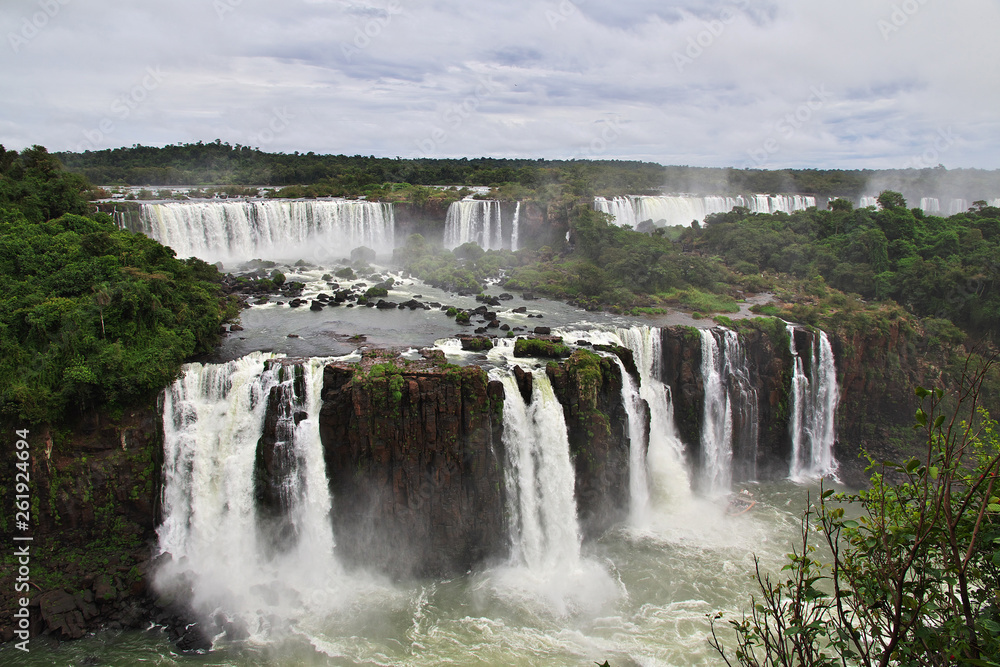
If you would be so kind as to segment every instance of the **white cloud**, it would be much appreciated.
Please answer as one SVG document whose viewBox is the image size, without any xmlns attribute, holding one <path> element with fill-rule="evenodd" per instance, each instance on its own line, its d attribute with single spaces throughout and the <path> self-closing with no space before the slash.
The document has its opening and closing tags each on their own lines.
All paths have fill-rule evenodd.
<svg viewBox="0 0 1000 667">
<path fill-rule="evenodd" d="M 767 166 L 901 167 L 945 129 L 959 137 L 940 158 L 949 167 L 999 167 L 998 90 L 1000 7 L 990 0 L 946 3 L 942 0 L 847 0 L 814 4 L 787 0 L 641 1 L 569 0 L 462 3 L 452 0 L 301 0 L 279 4 L 257 0 L 181 0 L 138 3 L 115 0 L 12 0 L 0 7 L 4 44 L 0 46 L 0 143 L 17 148 L 39 142 L 53 150 L 220 139 L 238 144 L 266 138 L 265 150 L 359 153 L 385 155 L 570 157 L 590 146 L 594 157 L 652 160 L 667 164 L 743 166 L 767 145 Z M 285 108 L 292 117 L 281 131 L 267 134 L 274 115 Z M 163 74 L 156 87 L 143 86 L 150 68 Z M 809 104 L 818 86 L 828 92 L 821 104 Z"/>
</svg>

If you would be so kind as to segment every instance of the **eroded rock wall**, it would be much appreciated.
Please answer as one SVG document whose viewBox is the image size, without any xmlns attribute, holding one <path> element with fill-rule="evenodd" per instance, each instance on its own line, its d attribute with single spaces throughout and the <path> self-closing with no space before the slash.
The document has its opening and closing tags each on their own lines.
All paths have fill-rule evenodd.
<svg viewBox="0 0 1000 667">
<path fill-rule="evenodd" d="M 435 576 L 463 572 L 487 559 L 505 557 L 510 546 L 504 511 L 502 428 L 503 386 L 489 381 L 484 369 L 427 362 L 409 364 L 390 354 L 372 350 L 359 364 L 341 363 L 326 367 L 320 425 L 330 486 L 334 497 L 334 526 L 338 555 L 344 563 L 375 568 L 397 576 Z"/>
</svg>

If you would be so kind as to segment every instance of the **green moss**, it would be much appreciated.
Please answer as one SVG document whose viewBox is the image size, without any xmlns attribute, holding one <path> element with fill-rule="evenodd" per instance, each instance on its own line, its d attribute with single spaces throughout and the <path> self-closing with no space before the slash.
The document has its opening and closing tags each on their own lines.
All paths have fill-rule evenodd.
<svg viewBox="0 0 1000 667">
<path fill-rule="evenodd" d="M 545 340 L 520 338 L 515 342 L 514 357 L 534 357 L 561 358 L 570 356 L 571 352 L 570 348 L 564 344 Z"/>
</svg>

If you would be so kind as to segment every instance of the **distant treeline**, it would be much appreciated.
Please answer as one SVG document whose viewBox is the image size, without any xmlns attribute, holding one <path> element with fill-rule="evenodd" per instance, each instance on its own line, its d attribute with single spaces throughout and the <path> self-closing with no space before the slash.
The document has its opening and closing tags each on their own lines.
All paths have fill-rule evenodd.
<svg viewBox="0 0 1000 667">
<path fill-rule="evenodd" d="M 576 195 L 654 194 L 662 191 L 704 194 L 749 193 L 782 193 L 854 198 L 890 189 L 912 198 L 921 196 L 978 199 L 1000 197 L 1000 171 L 937 168 L 898 170 L 838 170 L 796 169 L 772 170 L 667 166 L 649 162 L 610 160 L 550 160 L 479 158 L 443 159 L 411 159 L 305 153 L 267 153 L 252 147 L 216 142 L 170 145 L 161 148 L 136 145 L 129 148 L 54 154 L 72 172 L 82 174 L 92 183 L 105 186 L 262 185 L 268 186 L 325 185 L 325 191 L 361 194 L 388 182 L 420 185 L 492 186 L 515 185 L 532 190 L 554 185 L 566 186 Z"/>
</svg>

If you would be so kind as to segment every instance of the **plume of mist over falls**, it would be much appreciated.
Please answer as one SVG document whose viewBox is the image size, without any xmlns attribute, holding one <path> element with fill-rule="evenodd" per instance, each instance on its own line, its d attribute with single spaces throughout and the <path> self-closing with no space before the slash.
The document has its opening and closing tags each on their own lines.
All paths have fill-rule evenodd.
<svg viewBox="0 0 1000 667">
<path fill-rule="evenodd" d="M 627 328 L 558 332 L 572 340 L 621 345 L 633 353 L 638 382 L 616 355 L 613 362 L 622 374 L 630 443 L 629 520 L 595 542 L 582 542 L 565 416 L 542 364 L 532 373 L 532 395 L 526 402 L 512 375 L 512 359 L 511 341 L 503 341 L 492 351 L 490 377 L 505 383 L 503 479 L 512 548 L 510 559 L 445 581 L 381 583 L 362 572 L 345 573 L 337 559 L 330 519 L 338 504 L 329 494 L 314 415 L 318 412 L 323 360 L 276 362 L 273 356 L 256 353 L 226 365 L 189 365 L 164 398 L 165 461 L 164 522 L 159 531 L 162 551 L 172 554 L 157 576 L 158 590 L 186 599 L 206 618 L 222 617 L 244 624 L 250 637 L 263 642 L 295 632 L 331 655 L 352 655 L 347 638 L 373 641 L 363 627 L 350 624 L 359 616 L 381 619 L 413 616 L 412 634 L 423 645 L 458 621 L 441 619 L 441 590 L 448 589 L 461 619 L 480 614 L 479 624 L 505 624 L 504 637 L 518 629 L 592 623 L 597 618 L 613 617 L 638 600 L 655 615 L 669 613 L 660 609 L 661 588 L 671 586 L 672 602 L 713 600 L 722 561 L 732 577 L 744 572 L 742 559 L 751 549 L 766 548 L 773 511 L 736 519 L 725 515 L 725 502 L 702 489 L 693 494 L 690 480 L 701 482 L 699 471 L 693 473 L 674 421 L 670 390 L 660 379 L 666 365 L 664 331 L 647 325 Z M 255 462 L 272 396 L 284 407 L 278 441 L 287 447 L 298 470 L 283 477 L 288 486 L 282 511 L 296 537 L 280 548 L 254 494 Z M 700 372 L 718 377 L 715 404 L 726 409 L 718 415 L 736 452 L 744 451 L 738 440 L 756 418 L 742 393 L 747 361 L 734 332 L 716 328 L 699 343 L 711 347 L 712 363 Z M 817 372 L 815 410 L 829 406 L 832 357 L 821 343 L 813 352 L 798 346 L 804 379 Z M 654 567 L 647 573 L 644 559 L 667 560 L 680 571 L 695 570 L 708 584 L 677 583 Z M 307 391 L 293 390 L 288 368 L 299 368 Z M 628 572 L 636 562 L 643 563 L 638 572 Z"/>
<path fill-rule="evenodd" d="M 269 638 L 332 613 L 349 603 L 367 584 L 364 578 L 348 579 L 334 556 L 334 539 L 330 519 L 332 507 L 317 429 L 323 370 L 327 359 L 317 358 L 286 364 L 271 354 L 255 353 L 226 364 L 189 364 L 163 397 L 164 457 L 163 521 L 158 530 L 160 551 L 170 557 L 156 572 L 155 587 L 163 595 L 187 598 L 192 609 L 214 628 L 219 617 L 242 626 L 241 632 L 253 637 Z M 277 401 L 294 400 L 297 414 L 290 429 L 275 429 L 286 438 L 274 447 L 287 448 L 292 470 L 276 482 L 284 499 L 282 516 L 275 523 L 260 510 L 255 477 L 260 475 L 259 457 L 267 409 Z"/>
<path fill-rule="evenodd" d="M 938 213 L 945 215 L 964 212 L 973 201 L 980 200 L 988 201 L 1000 198 L 1000 172 L 975 169 L 955 169 L 925 168 L 917 169 L 882 171 L 872 174 L 868 180 L 864 192 L 873 197 L 887 190 L 901 193 L 910 208 L 920 207 L 927 213 Z M 929 205 L 925 208 L 921 203 L 921 199 L 935 199 L 939 202 L 937 206 Z M 954 210 L 957 205 L 952 202 L 962 202 L 966 205 L 960 210 Z"/>
</svg>

